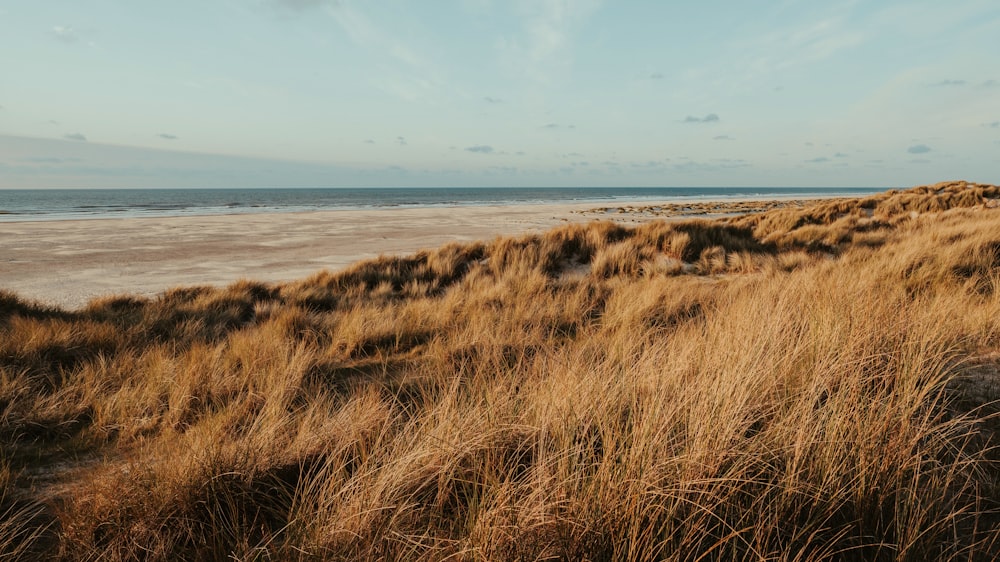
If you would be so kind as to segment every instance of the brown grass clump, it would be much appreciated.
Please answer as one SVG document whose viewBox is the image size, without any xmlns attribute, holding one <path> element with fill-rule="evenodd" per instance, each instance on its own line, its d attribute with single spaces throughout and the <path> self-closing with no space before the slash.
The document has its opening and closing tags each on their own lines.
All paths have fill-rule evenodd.
<svg viewBox="0 0 1000 562">
<path fill-rule="evenodd" d="M 1000 191 L 994 186 L 952 183 L 714 221 L 660 222 L 630 229 L 607 223 L 567 226 L 544 233 L 381 258 L 280 286 L 245 281 L 223 288 L 181 288 L 148 300 L 125 296 L 99 300 L 76 312 L 50 309 L 0 294 L 0 558 L 86 560 L 382 560 L 993 560 L 1000 554 L 1000 475 L 994 432 L 1000 384 L 1000 213 L 992 209 Z"/>
</svg>

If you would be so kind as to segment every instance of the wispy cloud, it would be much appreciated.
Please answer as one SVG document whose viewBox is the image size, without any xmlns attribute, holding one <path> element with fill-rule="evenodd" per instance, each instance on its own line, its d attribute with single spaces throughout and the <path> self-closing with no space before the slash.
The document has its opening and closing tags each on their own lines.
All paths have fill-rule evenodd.
<svg viewBox="0 0 1000 562">
<path fill-rule="evenodd" d="M 931 152 L 932 149 L 926 145 L 922 144 L 919 144 L 911 146 L 907 149 L 907 153 L 914 154 L 923 154 Z"/>
<path fill-rule="evenodd" d="M 700 173 L 717 172 L 727 170 L 752 167 L 750 163 L 743 159 L 716 158 L 706 162 L 693 160 L 673 164 L 672 170 L 683 173 Z"/>
<path fill-rule="evenodd" d="M 162 139 L 167 140 L 177 140 L 179 137 L 175 135 L 166 133 L 161 133 L 157 135 L 157 136 Z"/>
<path fill-rule="evenodd" d="M 959 87 L 967 85 L 967 81 L 959 79 L 947 79 L 934 83 L 930 84 L 930 86 L 935 87 Z"/>
<path fill-rule="evenodd" d="M 68 140 L 84 142 L 88 140 L 86 136 L 80 133 L 71 133 L 64 135 L 64 139 Z"/>
<path fill-rule="evenodd" d="M 629 167 L 635 170 L 643 170 L 647 171 L 660 170 L 664 169 L 669 159 L 662 160 L 633 161 L 628 163 Z"/>
<path fill-rule="evenodd" d="M 494 148 L 489 145 L 475 145 L 464 148 L 466 151 L 476 153 L 486 154 L 490 154 L 494 152 Z"/>
<path fill-rule="evenodd" d="M 689 115 L 681 122 L 686 123 L 711 123 L 720 121 L 720 117 L 716 113 L 711 113 L 702 117 L 698 117 Z"/>
<path fill-rule="evenodd" d="M 460 0 L 459 3 L 462 8 L 466 11 L 475 14 L 480 14 L 488 11 L 492 6 L 492 0 Z"/>
<path fill-rule="evenodd" d="M 483 98 L 487 103 L 494 104 L 499 104 L 504 103 L 502 99 L 489 96 L 487 96 Z"/>
<path fill-rule="evenodd" d="M 80 40 L 79 37 L 73 28 L 69 26 L 56 25 L 51 28 L 51 32 L 54 38 L 62 42 L 69 44 L 76 43 Z"/>
<path fill-rule="evenodd" d="M 405 146 L 408 144 L 404 136 L 397 136 L 396 140 L 397 144 L 401 146 Z"/>
<path fill-rule="evenodd" d="M 428 63 L 406 44 L 391 34 L 384 32 L 378 27 L 365 15 L 348 5 L 337 2 L 324 2 L 330 6 L 328 11 L 353 41 L 367 48 L 380 50 L 392 58 L 411 67 L 422 68 L 429 67 Z"/>
<path fill-rule="evenodd" d="M 982 123 L 983 128 L 984 127 L 997 129 L 1000 128 L 1000 121 L 992 121 L 994 122 L 990 122 Z"/>
<path fill-rule="evenodd" d="M 492 166 L 487 169 L 487 173 L 512 174 L 518 174 L 518 168 L 513 166 Z"/>
<path fill-rule="evenodd" d="M 30 157 L 18 159 L 19 162 L 44 164 L 59 164 L 80 162 L 79 158 L 44 157 L 43 157 Z"/>
<path fill-rule="evenodd" d="M 89 47 L 93 48 L 97 46 L 95 42 L 87 39 L 71 26 L 55 25 L 50 30 L 51 36 L 56 40 L 67 45 L 78 44 L 83 44 Z"/>
<path fill-rule="evenodd" d="M 653 72 L 655 73 L 652 73 L 647 77 L 651 80 L 661 80 L 665 78 L 665 74 L 658 72 Z"/>
<path fill-rule="evenodd" d="M 320 8 L 331 17 L 354 43 L 368 51 L 382 55 L 385 59 L 385 68 L 372 80 L 375 86 L 388 93 L 409 101 L 427 97 L 432 93 L 440 91 L 443 83 L 441 71 L 431 60 L 423 56 L 408 42 L 403 40 L 402 35 L 386 31 L 351 3 L 332 0 L 283 0 L 296 5 Z"/>
<path fill-rule="evenodd" d="M 335 6 L 339 5 L 339 0 L 270 0 L 271 4 L 279 7 L 296 11 L 301 11 L 328 6 Z"/>
<path fill-rule="evenodd" d="M 573 41 L 575 30 L 598 9 L 602 0 L 519 0 L 514 3 L 515 10 L 521 21 L 520 32 L 515 36 L 502 38 L 497 45 L 502 57 L 512 71 L 527 74 L 530 78 L 543 82 L 549 82 L 554 70 L 572 65 L 573 58 Z"/>
<path fill-rule="evenodd" d="M 543 129 L 548 130 L 571 129 L 576 129 L 575 125 L 569 124 L 571 125 L 561 125 L 557 123 L 548 123 L 540 127 Z"/>
<path fill-rule="evenodd" d="M 810 163 L 823 163 L 830 162 L 830 159 L 826 157 L 817 157 L 815 158 L 806 160 L 803 162 Z"/>
<path fill-rule="evenodd" d="M 720 135 L 713 137 L 712 141 L 713 140 L 718 141 L 731 141 L 735 140 L 735 138 L 729 135 Z"/>
<path fill-rule="evenodd" d="M 753 43 L 736 46 L 743 52 L 747 53 L 750 59 L 740 64 L 753 74 L 767 75 L 790 68 L 810 64 L 830 58 L 846 50 L 859 46 L 867 40 L 867 35 L 852 22 L 852 2 L 845 3 L 828 3 L 827 12 L 811 22 L 801 22 L 792 27 L 776 30 L 760 37 Z M 782 6 L 774 9 L 780 11 Z M 790 3 L 781 3 L 785 6 Z"/>
</svg>

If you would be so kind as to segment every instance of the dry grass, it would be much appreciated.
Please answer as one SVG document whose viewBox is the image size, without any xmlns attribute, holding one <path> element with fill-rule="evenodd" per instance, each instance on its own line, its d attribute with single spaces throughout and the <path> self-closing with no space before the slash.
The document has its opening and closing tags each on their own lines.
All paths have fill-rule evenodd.
<svg viewBox="0 0 1000 562">
<path fill-rule="evenodd" d="M 356 559 L 497 560 L 991 560 L 999 554 L 1000 484 L 988 405 L 962 394 L 967 365 L 996 376 L 1000 331 L 1000 212 L 992 210 L 998 187 L 949 184 L 708 222 L 649 223 L 632 230 L 606 223 L 568 226 L 539 235 L 446 247 L 405 257 L 385 257 L 281 286 L 244 281 L 226 288 L 179 288 L 152 299 L 112 297 L 72 312 L 40 307 L 0 292 L 0 559 L 44 556 L 69 560 L 352 560 Z"/>
</svg>

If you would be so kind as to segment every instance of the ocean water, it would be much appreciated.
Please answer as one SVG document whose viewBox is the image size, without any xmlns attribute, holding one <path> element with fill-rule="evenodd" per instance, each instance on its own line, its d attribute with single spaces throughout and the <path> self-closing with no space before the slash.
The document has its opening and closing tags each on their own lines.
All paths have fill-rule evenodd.
<svg viewBox="0 0 1000 562">
<path fill-rule="evenodd" d="M 859 196 L 878 192 L 883 188 L 801 188 L 789 187 L 759 188 L 596 188 L 330 188 L 308 189 L 108 189 L 82 190 L 0 190 L 0 222 L 131 217 L 151 217 L 388 208 L 563 203 L 621 204 L 651 202 L 674 202 L 689 199 L 713 198 L 721 200 L 748 197 L 796 197 Z"/>
</svg>

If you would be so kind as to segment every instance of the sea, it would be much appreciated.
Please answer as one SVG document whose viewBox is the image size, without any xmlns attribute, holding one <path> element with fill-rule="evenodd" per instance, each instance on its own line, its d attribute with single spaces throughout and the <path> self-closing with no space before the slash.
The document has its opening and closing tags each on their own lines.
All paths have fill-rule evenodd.
<svg viewBox="0 0 1000 562">
<path fill-rule="evenodd" d="M 777 197 L 810 198 L 846 196 L 862 196 L 879 192 L 885 188 L 795 187 L 653 187 L 465 188 L 297 188 L 263 189 L 16 189 L 0 190 L 0 222 L 210 215 L 256 213 L 281 213 L 306 211 L 532 204 L 591 203 L 597 206 L 712 199 L 716 200 Z"/>
</svg>

